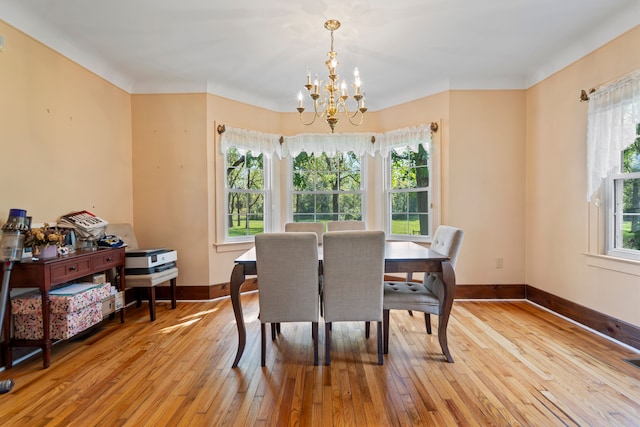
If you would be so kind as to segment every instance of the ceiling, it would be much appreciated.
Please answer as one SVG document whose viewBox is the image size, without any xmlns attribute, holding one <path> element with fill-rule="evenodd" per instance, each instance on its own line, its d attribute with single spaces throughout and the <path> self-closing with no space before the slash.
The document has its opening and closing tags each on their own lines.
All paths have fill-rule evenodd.
<svg viewBox="0 0 640 427">
<path fill-rule="evenodd" d="M 322 26 L 327 19 L 338 19 L 343 24 L 335 33 L 334 49 L 338 54 L 338 74 L 350 82 L 355 65 L 359 69 L 369 109 L 376 110 L 427 96 L 447 89 L 522 89 L 527 88 L 640 23 L 640 0 L 354 0 L 233 0 L 0 0 L 0 18 L 108 80 L 130 93 L 158 93 L 207 92 L 276 111 L 295 111 L 297 94 L 306 80 L 307 67 L 321 79 L 326 79 L 325 59 L 330 46 L 330 33 Z M 11 49 L 11 40 L 5 40 L 5 49 Z"/>
</svg>

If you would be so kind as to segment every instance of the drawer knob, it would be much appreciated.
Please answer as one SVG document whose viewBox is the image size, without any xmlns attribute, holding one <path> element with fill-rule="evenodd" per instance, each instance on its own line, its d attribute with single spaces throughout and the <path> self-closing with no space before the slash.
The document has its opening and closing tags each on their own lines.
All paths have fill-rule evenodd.
<svg viewBox="0 0 640 427">
<path fill-rule="evenodd" d="M 110 257 L 109 257 L 105 260 L 108 262 L 112 262 L 112 258 Z"/>
<path fill-rule="evenodd" d="M 70 271 L 74 271 L 78 268 L 76 266 L 72 266 L 70 267 L 69 268 Z"/>
</svg>

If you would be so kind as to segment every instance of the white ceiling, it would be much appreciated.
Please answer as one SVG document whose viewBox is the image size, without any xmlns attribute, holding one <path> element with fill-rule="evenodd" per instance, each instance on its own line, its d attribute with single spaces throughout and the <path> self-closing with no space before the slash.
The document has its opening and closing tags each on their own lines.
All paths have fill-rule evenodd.
<svg viewBox="0 0 640 427">
<path fill-rule="evenodd" d="M 207 92 L 277 111 L 295 111 L 297 94 L 305 82 L 307 66 L 322 79 L 326 79 L 325 58 L 330 46 L 330 33 L 322 26 L 327 19 L 339 19 L 343 26 L 335 32 L 334 47 L 340 62 L 337 73 L 351 81 L 354 65 L 359 68 L 369 109 L 376 110 L 449 89 L 523 89 L 532 85 L 640 23 L 640 0 L 354 0 L 314 0 L 0 0 L 0 18 L 131 93 Z M 11 49 L 11 40 L 5 39 L 5 49 Z"/>
</svg>

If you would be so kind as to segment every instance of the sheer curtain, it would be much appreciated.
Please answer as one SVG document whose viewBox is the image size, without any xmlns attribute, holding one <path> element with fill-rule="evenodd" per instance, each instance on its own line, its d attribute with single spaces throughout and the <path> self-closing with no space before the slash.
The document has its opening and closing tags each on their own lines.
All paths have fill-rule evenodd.
<svg viewBox="0 0 640 427">
<path fill-rule="evenodd" d="M 284 138 L 281 145 L 279 135 L 265 133 L 226 126 L 226 130 L 221 136 L 221 152 L 226 152 L 229 148 L 233 147 L 241 151 L 246 150 L 256 153 L 262 153 L 269 158 L 275 155 L 281 158 L 289 156 L 294 157 L 304 151 L 310 154 L 320 155 L 324 152 L 331 158 L 337 153 L 345 153 L 351 151 L 360 156 L 366 154 L 374 157 L 377 152 L 386 158 L 392 149 L 408 146 L 415 150 L 421 143 L 426 151 L 430 151 L 432 139 L 432 132 L 429 124 L 412 127 L 408 127 L 390 131 L 382 134 L 368 133 L 318 134 L 301 134 Z"/>
<path fill-rule="evenodd" d="M 621 158 L 621 152 L 632 144 L 636 136 L 636 126 L 640 121 L 640 71 L 636 71 L 617 82 L 603 87 L 590 95 L 588 118 L 587 145 L 587 200 L 590 201 L 592 196 L 600 187 L 603 180 L 619 166 Z"/>
</svg>

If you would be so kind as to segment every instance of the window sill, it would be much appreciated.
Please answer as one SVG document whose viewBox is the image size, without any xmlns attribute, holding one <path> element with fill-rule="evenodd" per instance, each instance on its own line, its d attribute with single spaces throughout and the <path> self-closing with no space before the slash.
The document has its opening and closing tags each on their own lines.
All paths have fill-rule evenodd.
<svg viewBox="0 0 640 427">
<path fill-rule="evenodd" d="M 425 236 L 421 236 L 415 235 L 417 236 L 401 235 L 388 235 L 387 237 L 387 241 L 408 241 L 420 244 L 430 243 L 431 241 L 430 237 Z"/>
<path fill-rule="evenodd" d="M 213 246 L 216 250 L 216 253 L 234 252 L 241 251 L 245 251 L 251 249 L 254 245 L 254 241 L 244 241 L 240 242 L 232 242 L 214 243 Z"/>
<path fill-rule="evenodd" d="M 598 254 L 586 254 L 587 265 L 598 268 L 619 272 L 636 276 L 640 276 L 640 262 L 638 261 Z"/>
</svg>

